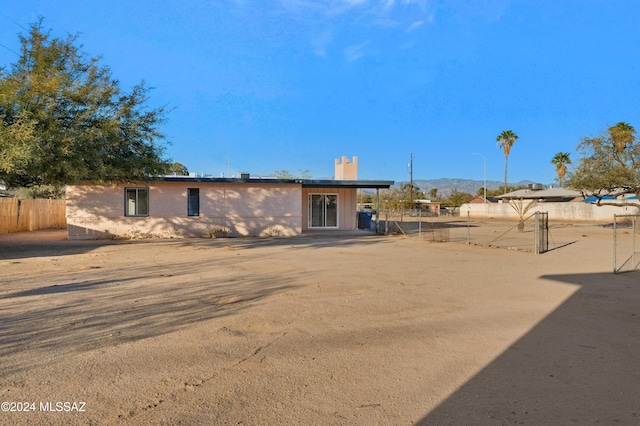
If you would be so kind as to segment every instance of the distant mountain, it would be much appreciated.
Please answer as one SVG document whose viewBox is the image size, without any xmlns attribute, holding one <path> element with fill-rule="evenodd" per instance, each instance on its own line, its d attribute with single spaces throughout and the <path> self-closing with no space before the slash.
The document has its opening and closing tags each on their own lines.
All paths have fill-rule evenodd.
<svg viewBox="0 0 640 426">
<path fill-rule="evenodd" d="M 484 181 L 464 179 L 448 178 L 441 178 L 428 180 L 418 179 L 413 179 L 413 185 L 428 194 L 432 188 L 437 188 L 438 192 L 438 197 L 446 197 L 454 190 L 455 190 L 472 194 L 476 194 L 478 190 L 484 186 Z M 503 187 L 504 182 L 500 181 L 486 181 L 487 189 L 497 189 Z M 537 182 L 525 180 L 523 181 L 512 183 L 508 183 L 509 186 L 526 186 Z M 410 183 L 407 180 L 402 182 L 396 182 L 395 186 L 400 186 L 406 183 Z"/>
</svg>

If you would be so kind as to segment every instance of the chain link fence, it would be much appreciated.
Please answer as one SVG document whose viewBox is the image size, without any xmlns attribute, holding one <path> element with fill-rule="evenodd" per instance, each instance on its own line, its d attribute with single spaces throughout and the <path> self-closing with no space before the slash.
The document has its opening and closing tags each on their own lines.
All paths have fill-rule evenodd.
<svg viewBox="0 0 640 426">
<path fill-rule="evenodd" d="M 379 213 L 378 220 L 378 233 L 389 235 L 402 235 L 407 237 L 420 239 L 430 242 L 457 242 L 476 245 L 526 251 L 534 253 L 543 253 L 549 250 L 549 235 L 548 214 L 536 212 L 526 217 L 521 221 L 497 220 L 472 218 L 468 216 L 444 215 L 436 215 L 419 210 L 386 210 Z"/>
<path fill-rule="evenodd" d="M 614 263 L 614 273 L 626 272 L 638 270 L 640 266 L 640 254 L 638 251 L 638 244 L 640 229 L 640 215 L 614 215 L 613 226 L 613 245 L 614 251 L 613 255 Z"/>
</svg>

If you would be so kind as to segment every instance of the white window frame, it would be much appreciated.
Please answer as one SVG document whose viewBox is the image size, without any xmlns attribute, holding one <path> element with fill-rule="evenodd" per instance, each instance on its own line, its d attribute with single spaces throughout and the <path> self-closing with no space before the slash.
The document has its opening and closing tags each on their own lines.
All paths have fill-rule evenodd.
<svg viewBox="0 0 640 426">
<path fill-rule="evenodd" d="M 340 210 L 339 193 L 327 193 L 315 192 L 308 194 L 308 229 L 337 229 L 340 225 L 339 221 L 340 215 Z M 336 202 L 336 215 L 335 220 L 336 224 L 328 226 L 326 225 L 327 221 L 327 207 L 325 202 L 324 206 L 324 218 L 322 226 L 314 226 L 312 214 L 313 214 L 312 202 L 313 196 L 319 196 L 318 195 L 325 196 L 335 196 Z"/>
<path fill-rule="evenodd" d="M 149 217 L 150 192 L 148 187 L 126 187 L 124 193 L 124 198 L 125 216 L 130 217 Z M 139 195 L 141 191 L 145 191 L 147 195 L 146 200 L 146 213 L 140 214 L 140 206 Z M 133 207 L 135 211 L 134 213 L 130 214 L 129 203 L 130 200 L 128 195 L 130 191 L 135 191 L 135 198 Z"/>
</svg>

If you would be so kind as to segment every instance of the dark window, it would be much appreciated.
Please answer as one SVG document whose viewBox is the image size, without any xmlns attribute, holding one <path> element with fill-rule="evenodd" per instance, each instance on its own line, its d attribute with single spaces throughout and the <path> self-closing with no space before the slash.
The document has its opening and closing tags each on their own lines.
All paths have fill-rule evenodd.
<svg viewBox="0 0 640 426">
<path fill-rule="evenodd" d="M 309 194 L 309 227 L 338 227 L 338 194 Z"/>
<path fill-rule="evenodd" d="M 148 188 L 125 188 L 125 216 L 148 216 L 149 212 L 149 192 Z"/>
<path fill-rule="evenodd" d="M 188 188 L 188 216 L 199 216 L 199 188 Z"/>
</svg>

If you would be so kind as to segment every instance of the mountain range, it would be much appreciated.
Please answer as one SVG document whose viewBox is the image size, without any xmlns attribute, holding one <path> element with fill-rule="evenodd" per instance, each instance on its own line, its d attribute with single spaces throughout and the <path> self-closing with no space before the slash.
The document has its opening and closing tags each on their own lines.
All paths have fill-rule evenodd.
<svg viewBox="0 0 640 426">
<path fill-rule="evenodd" d="M 428 195 L 429 191 L 433 188 L 437 188 L 438 197 L 446 197 L 454 190 L 472 194 L 476 194 L 478 190 L 484 186 L 484 181 L 480 180 L 461 179 L 451 178 L 430 179 L 432 180 L 416 179 L 413 180 L 413 185 Z M 504 181 L 486 181 L 487 189 L 497 189 L 503 187 Z M 508 183 L 509 186 L 527 186 L 536 182 L 526 180 L 513 183 Z M 404 181 L 395 183 L 394 188 L 410 182 Z"/>
</svg>

